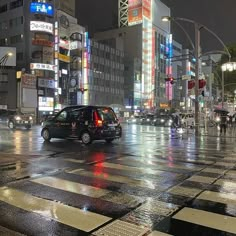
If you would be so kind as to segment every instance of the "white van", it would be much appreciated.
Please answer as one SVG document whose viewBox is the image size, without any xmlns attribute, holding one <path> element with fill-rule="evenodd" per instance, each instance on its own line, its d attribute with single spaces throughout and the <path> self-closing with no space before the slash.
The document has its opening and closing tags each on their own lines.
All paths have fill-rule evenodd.
<svg viewBox="0 0 236 236">
<path fill-rule="evenodd" d="M 194 127 L 195 123 L 194 114 L 190 113 L 182 113 L 181 115 L 180 113 L 181 121 L 181 125 L 184 127 Z"/>
</svg>

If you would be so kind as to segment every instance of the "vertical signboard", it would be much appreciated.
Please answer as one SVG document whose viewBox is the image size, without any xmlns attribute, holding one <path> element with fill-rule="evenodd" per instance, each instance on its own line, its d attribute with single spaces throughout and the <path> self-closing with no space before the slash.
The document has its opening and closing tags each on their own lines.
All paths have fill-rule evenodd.
<svg viewBox="0 0 236 236">
<path fill-rule="evenodd" d="M 137 24 L 142 23 L 142 14 L 143 16 L 142 9 L 142 0 L 128 0 L 128 25 L 133 25 Z"/>
<path fill-rule="evenodd" d="M 144 15 L 147 19 L 148 17 L 148 20 L 151 20 L 151 0 L 143 0 L 143 6 L 142 10 L 143 12 L 143 17 Z"/>
</svg>

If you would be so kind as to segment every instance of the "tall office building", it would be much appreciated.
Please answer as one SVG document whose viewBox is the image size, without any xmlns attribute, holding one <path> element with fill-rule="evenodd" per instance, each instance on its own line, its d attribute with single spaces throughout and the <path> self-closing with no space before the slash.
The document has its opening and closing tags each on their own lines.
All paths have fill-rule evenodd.
<svg viewBox="0 0 236 236">
<path fill-rule="evenodd" d="M 170 103 L 169 102 L 172 98 L 172 84 L 166 81 L 166 77 L 172 75 L 171 61 L 172 53 L 172 37 L 170 33 L 170 24 L 162 21 L 162 16 L 170 16 L 170 9 L 158 0 L 119 0 L 119 28 L 103 32 L 96 33 L 94 38 L 109 45 L 114 45 L 119 49 L 124 50 L 125 54 L 125 106 L 136 110 L 148 110 L 158 108 L 169 108 Z"/>
</svg>

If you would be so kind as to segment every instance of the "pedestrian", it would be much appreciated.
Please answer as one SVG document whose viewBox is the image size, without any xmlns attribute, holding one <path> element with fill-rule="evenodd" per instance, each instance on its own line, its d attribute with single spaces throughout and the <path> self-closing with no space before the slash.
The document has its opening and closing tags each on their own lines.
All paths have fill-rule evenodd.
<svg viewBox="0 0 236 236">
<path fill-rule="evenodd" d="M 221 114 L 220 123 L 220 133 L 221 135 L 223 131 L 225 135 L 226 134 L 227 124 L 227 113 L 222 112 Z"/>
</svg>

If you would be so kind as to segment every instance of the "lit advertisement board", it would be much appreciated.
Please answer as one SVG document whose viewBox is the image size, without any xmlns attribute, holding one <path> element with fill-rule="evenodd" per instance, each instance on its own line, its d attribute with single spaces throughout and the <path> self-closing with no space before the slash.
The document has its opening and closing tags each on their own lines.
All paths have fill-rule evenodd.
<svg viewBox="0 0 236 236">
<path fill-rule="evenodd" d="M 35 63 L 30 63 L 30 69 L 33 70 L 45 70 L 54 71 L 54 67 L 56 66 L 49 64 Z"/>
<path fill-rule="evenodd" d="M 52 5 L 45 3 L 36 2 L 32 2 L 30 5 L 30 12 L 32 13 L 39 14 L 43 14 L 51 16 L 55 15 L 54 14 L 54 10 Z"/>
<path fill-rule="evenodd" d="M 142 0 L 128 0 L 128 25 L 133 25 L 138 24 L 142 22 Z"/>
<path fill-rule="evenodd" d="M 33 31 L 38 31 L 45 32 L 53 34 L 53 24 L 45 22 L 39 21 L 30 21 L 30 30 Z"/>
<path fill-rule="evenodd" d="M 151 0 L 143 0 L 143 16 L 147 17 L 150 21 L 151 19 Z"/>
<path fill-rule="evenodd" d="M 53 111 L 54 103 L 54 98 L 50 97 L 39 97 L 38 100 L 39 111 Z"/>
</svg>

